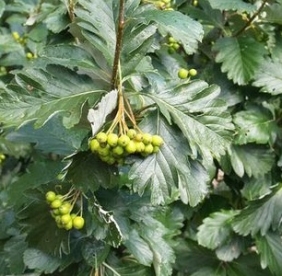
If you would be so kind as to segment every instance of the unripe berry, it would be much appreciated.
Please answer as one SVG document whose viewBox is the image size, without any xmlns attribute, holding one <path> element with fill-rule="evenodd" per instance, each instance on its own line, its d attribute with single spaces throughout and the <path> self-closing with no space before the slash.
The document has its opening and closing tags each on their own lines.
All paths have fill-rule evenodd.
<svg viewBox="0 0 282 276">
<path fill-rule="evenodd" d="M 99 143 L 106 143 L 107 141 L 107 134 L 103 132 L 99 132 L 96 136 L 96 140 L 97 139 Z"/>
<path fill-rule="evenodd" d="M 60 207 L 62 205 L 62 201 L 60 199 L 56 199 L 52 201 L 50 205 L 51 207 L 51 208 L 55 209 Z"/>
<path fill-rule="evenodd" d="M 112 149 L 112 153 L 118 156 L 122 155 L 124 152 L 124 148 L 121 146 L 116 146 L 116 147 Z"/>
<path fill-rule="evenodd" d="M 27 52 L 29 53 L 26 53 L 26 58 L 31 59 L 33 58 L 33 54 L 31 52 Z"/>
<path fill-rule="evenodd" d="M 12 35 L 15 40 L 19 40 L 20 38 L 20 37 L 19 33 L 15 31 L 16 32 L 12 32 Z"/>
<path fill-rule="evenodd" d="M 61 218 L 61 223 L 65 225 L 69 223 L 71 220 L 72 222 L 72 219 L 70 215 L 71 214 L 64 214 L 66 215 L 62 215 Z"/>
<path fill-rule="evenodd" d="M 100 147 L 100 145 L 97 139 L 92 139 L 90 142 L 90 149 L 92 152 L 96 152 Z"/>
<path fill-rule="evenodd" d="M 152 135 L 149 133 L 145 133 L 143 134 L 143 138 L 142 142 L 146 145 L 151 143 L 152 139 Z"/>
<path fill-rule="evenodd" d="M 49 202 L 50 203 L 56 199 L 56 193 L 52 191 L 48 191 L 45 196 L 45 197 L 48 203 Z"/>
<path fill-rule="evenodd" d="M 151 154 L 153 152 L 154 148 L 155 147 L 151 144 L 148 144 L 147 146 L 146 144 L 143 152 L 146 154 Z"/>
<path fill-rule="evenodd" d="M 109 156 L 110 152 L 110 151 L 109 147 L 105 147 L 103 148 L 99 148 L 98 150 L 98 154 L 101 156 Z"/>
<path fill-rule="evenodd" d="M 197 70 L 195 69 L 191 69 L 190 68 L 189 73 L 192 77 L 197 75 Z"/>
<path fill-rule="evenodd" d="M 109 133 L 107 138 L 107 142 L 111 147 L 115 147 L 116 146 L 118 142 L 118 138 L 119 138 L 117 134 L 113 133 Z"/>
<path fill-rule="evenodd" d="M 67 224 L 64 225 L 64 229 L 67 230 L 68 230 L 72 229 L 73 225 L 73 223 L 71 219 Z"/>
<path fill-rule="evenodd" d="M 59 207 L 59 211 L 61 215 L 69 214 L 71 210 L 71 204 L 69 202 L 65 202 Z"/>
<path fill-rule="evenodd" d="M 130 142 L 126 145 L 125 149 L 127 153 L 132 154 L 136 152 L 136 146 L 134 141 L 130 140 Z"/>
<path fill-rule="evenodd" d="M 123 134 L 125 135 L 121 135 L 118 139 L 118 145 L 122 146 L 123 147 L 124 147 L 129 143 L 130 139 L 127 135 Z"/>
<path fill-rule="evenodd" d="M 75 216 L 77 217 L 74 217 L 72 221 L 73 225 L 74 228 L 80 230 L 78 229 L 82 229 L 84 225 L 84 218 L 80 216 Z"/>
<path fill-rule="evenodd" d="M 152 145 L 155 146 L 156 146 L 160 147 L 164 142 L 161 136 L 157 135 L 153 135 L 152 138 Z"/>
<path fill-rule="evenodd" d="M 143 142 L 141 142 L 135 141 L 136 151 L 137 152 L 143 152 L 145 148 L 145 146 Z"/>
<path fill-rule="evenodd" d="M 186 69 L 183 68 L 179 69 L 178 73 L 178 77 L 181 79 L 186 79 L 188 77 L 189 73 L 190 72 Z"/>
<path fill-rule="evenodd" d="M 134 139 L 134 140 L 139 142 L 143 141 L 143 134 L 141 133 L 137 133 L 137 134 Z"/>
<path fill-rule="evenodd" d="M 137 133 L 135 129 L 130 129 L 127 131 L 127 135 L 130 139 L 134 139 Z"/>
</svg>

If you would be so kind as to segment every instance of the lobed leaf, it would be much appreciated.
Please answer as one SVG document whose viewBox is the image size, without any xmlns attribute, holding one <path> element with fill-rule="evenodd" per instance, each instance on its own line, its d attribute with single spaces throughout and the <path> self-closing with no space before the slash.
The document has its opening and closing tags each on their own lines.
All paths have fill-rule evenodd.
<svg viewBox="0 0 282 276">
<path fill-rule="evenodd" d="M 223 155 L 228 145 L 231 138 L 231 130 L 233 130 L 230 114 L 226 112 L 227 108 L 224 101 L 219 99 L 220 89 L 216 86 L 208 86 L 205 82 L 199 81 L 195 81 L 191 83 L 185 82 L 179 85 L 173 83 L 166 87 L 162 93 L 156 94 L 144 94 L 154 100 L 160 109 L 160 112 L 165 116 L 169 123 L 172 121 L 179 127 L 187 139 L 192 152 L 192 156 L 196 157 L 198 152 L 203 156 L 212 156 L 218 159 Z"/>
<path fill-rule="evenodd" d="M 213 49 L 216 53 L 215 61 L 218 63 L 222 63 L 221 68 L 222 72 L 227 74 L 228 78 L 232 80 L 236 83 L 240 85 L 244 85 L 253 79 L 256 73 L 261 65 L 264 61 L 263 56 L 267 53 L 263 46 L 250 37 L 241 37 L 237 38 L 233 37 L 226 37 L 218 40 L 214 43 Z"/>
<path fill-rule="evenodd" d="M 261 87 L 260 91 L 265 93 L 269 93 L 274 96 L 282 94 L 282 77 L 280 73 L 282 69 L 282 66 L 280 61 L 268 61 L 263 63 L 257 72 L 254 76 L 255 80 L 252 84 L 257 87 Z"/>
<path fill-rule="evenodd" d="M 43 272 L 48 274 L 49 273 L 53 273 L 60 265 L 60 259 L 56 258 L 37 249 L 31 248 L 27 248 L 29 249 L 26 249 L 23 255 L 25 265 L 30 269 L 35 269 Z"/>
<path fill-rule="evenodd" d="M 192 206 L 197 205 L 207 193 L 207 188 L 206 184 L 209 178 L 207 173 L 201 164 L 196 161 L 190 161 L 188 158 L 189 148 L 185 140 L 181 135 L 180 132 L 166 124 L 166 123 L 159 115 L 152 113 L 139 125 L 143 130 L 150 133 L 156 133 L 162 136 L 165 142 L 158 153 L 148 156 L 144 159 L 135 160 L 129 172 L 129 178 L 133 180 L 133 189 L 141 195 L 143 194 L 149 184 L 152 191 L 152 197 L 151 199 L 153 204 L 162 204 L 169 201 L 178 187 L 178 192 L 183 202 L 188 203 Z M 179 142 L 182 146 L 179 147 Z"/>
<path fill-rule="evenodd" d="M 223 211 L 219 212 L 215 212 L 208 217 L 204 219 L 202 224 L 199 226 L 197 236 L 199 244 L 203 246 L 213 250 L 224 244 L 227 240 L 231 238 L 232 231 L 233 231 L 230 223 L 233 218 L 238 212 L 234 211 Z"/>
<path fill-rule="evenodd" d="M 184 49 L 187 54 L 195 53 L 198 47 L 198 43 L 202 40 L 204 32 L 203 31 L 202 25 L 188 16 L 181 13 L 177 11 L 170 11 L 150 10 L 146 10 L 140 14 L 144 18 L 143 21 L 147 23 L 154 22 L 156 23 L 160 32 L 166 35 L 168 34 L 175 38 L 179 42 L 182 44 Z"/>
<path fill-rule="evenodd" d="M 245 173 L 250 177 L 258 178 L 269 172 L 274 164 L 275 160 L 274 152 L 265 148 L 260 146 L 250 145 L 246 145 L 238 146 L 234 145 L 229 148 L 228 153 L 233 169 L 238 176 L 243 177 Z"/>
<path fill-rule="evenodd" d="M 97 101 L 104 92 L 100 90 L 93 90 L 93 83 L 88 77 L 76 74 L 70 70 L 56 67 L 50 67 L 48 71 L 37 69 L 27 69 L 18 73 L 17 78 L 18 84 L 23 87 L 18 93 L 10 92 L 5 100 L 0 103 L 0 119 L 5 125 L 18 127 L 28 122 L 33 121 L 35 127 L 39 128 L 45 124 L 53 117 L 58 114 L 62 115 L 63 124 L 66 128 L 70 128 L 79 122 L 82 114 L 82 108 L 87 102 L 92 105 Z"/>
<path fill-rule="evenodd" d="M 277 275 L 277 276 L 281 275 L 282 271 L 282 265 L 281 261 L 282 255 L 282 247 L 281 236 L 279 233 L 273 232 L 269 232 L 265 234 L 267 235 L 262 236 L 258 236 L 256 239 L 256 243 L 258 251 L 260 255 L 262 268 L 265 269 L 267 266 L 272 273 L 272 275 Z"/>
<path fill-rule="evenodd" d="M 254 236 L 259 233 L 263 236 L 267 235 L 268 231 L 271 229 L 275 230 L 279 227 L 282 216 L 282 189 L 280 188 L 272 194 L 261 199 L 253 201 L 235 217 L 232 223 L 232 226 L 235 232 L 239 233 L 241 235 L 245 236 L 250 234 Z"/>
<path fill-rule="evenodd" d="M 268 110 L 259 106 L 251 105 L 253 106 L 248 106 L 246 110 L 238 111 L 234 116 L 233 122 L 234 122 L 238 129 L 235 142 L 238 144 L 254 143 L 261 144 L 266 144 L 272 142 L 275 138 L 275 134 L 277 130 L 277 126 L 275 120 L 272 113 Z"/>
<path fill-rule="evenodd" d="M 229 1 L 221 0 L 208 0 L 208 1 L 213 9 L 218 9 L 222 11 L 229 10 L 234 10 L 240 13 L 243 12 L 245 12 L 252 13 L 256 11 L 256 9 L 255 5 L 248 3 L 247 3 L 242 0 L 227 0 Z"/>
</svg>

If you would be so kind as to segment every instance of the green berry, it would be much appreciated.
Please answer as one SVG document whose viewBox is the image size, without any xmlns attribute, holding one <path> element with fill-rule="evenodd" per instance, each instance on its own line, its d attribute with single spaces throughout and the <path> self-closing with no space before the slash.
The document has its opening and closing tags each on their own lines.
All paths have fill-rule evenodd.
<svg viewBox="0 0 282 276">
<path fill-rule="evenodd" d="M 146 145 L 151 143 L 152 139 L 152 135 L 149 133 L 145 133 L 143 134 L 143 138 L 142 142 Z"/>
<path fill-rule="evenodd" d="M 110 148 L 109 147 L 105 147 L 103 148 L 99 148 L 98 153 L 100 156 L 109 156 L 110 152 Z"/>
<path fill-rule="evenodd" d="M 136 151 L 137 152 L 143 152 L 145 148 L 145 146 L 143 142 L 141 142 L 135 141 Z"/>
<path fill-rule="evenodd" d="M 137 134 L 134 139 L 135 141 L 139 142 L 143 141 L 143 134 L 141 133 L 137 133 Z"/>
<path fill-rule="evenodd" d="M 45 197 L 48 203 L 49 202 L 50 203 L 56 199 L 56 193 L 52 191 L 48 191 L 45 196 Z"/>
<path fill-rule="evenodd" d="M 127 135 L 130 139 L 134 139 L 137 133 L 135 129 L 130 129 L 127 131 Z"/>
<path fill-rule="evenodd" d="M 72 207 L 70 203 L 69 202 L 65 202 L 59 207 L 59 211 L 61 215 L 69 214 L 71 211 L 71 207 Z"/>
<path fill-rule="evenodd" d="M 195 69 L 190 69 L 189 72 L 189 74 L 193 77 L 197 75 L 197 70 Z"/>
<path fill-rule="evenodd" d="M 84 224 L 84 218 L 80 216 L 77 216 L 72 219 L 73 226 L 75 229 L 79 229 L 78 230 L 83 228 Z"/>
<path fill-rule="evenodd" d="M 177 42 L 174 38 L 170 36 L 168 39 L 168 42 L 174 44 L 172 43 L 177 43 Z"/>
<path fill-rule="evenodd" d="M 96 136 L 96 140 L 97 139 L 99 143 L 106 143 L 107 141 L 107 134 L 103 132 L 99 132 Z"/>
<path fill-rule="evenodd" d="M 109 144 L 111 147 L 115 147 L 116 146 L 118 142 L 118 138 L 119 138 L 117 134 L 113 133 L 109 133 L 107 139 L 108 146 Z"/>
<path fill-rule="evenodd" d="M 69 223 L 71 220 L 72 222 L 72 219 L 70 215 L 71 214 L 64 214 L 66 215 L 62 215 L 61 218 L 61 223 L 65 225 Z"/>
<path fill-rule="evenodd" d="M 52 201 L 50 205 L 52 209 L 56 209 L 60 207 L 62 205 L 62 201 L 60 199 L 56 199 Z"/>
<path fill-rule="evenodd" d="M 157 135 L 153 135 L 152 138 L 152 145 L 155 146 L 156 146 L 160 147 L 164 142 L 161 136 Z"/>
<path fill-rule="evenodd" d="M 153 146 L 153 153 L 155 153 L 159 152 L 159 146 Z"/>
<path fill-rule="evenodd" d="M 122 146 L 123 147 L 124 147 L 129 143 L 130 139 L 127 135 L 124 134 L 122 135 L 118 138 L 118 145 Z"/>
<path fill-rule="evenodd" d="M 112 149 L 112 153 L 118 156 L 121 156 L 124 152 L 124 148 L 121 146 L 116 146 L 116 147 Z"/>
<path fill-rule="evenodd" d="M 31 52 L 27 52 L 29 53 L 26 53 L 26 58 L 31 59 L 33 58 L 33 54 Z"/>
<path fill-rule="evenodd" d="M 100 145 L 97 139 L 92 139 L 90 142 L 90 148 L 91 152 L 96 152 L 100 147 Z"/>
<path fill-rule="evenodd" d="M 188 77 L 189 73 L 190 72 L 186 69 L 182 68 L 180 68 L 178 72 L 178 77 L 181 79 L 186 79 Z"/>
<path fill-rule="evenodd" d="M 151 144 L 147 144 L 147 146 L 146 144 L 143 152 L 146 154 L 150 154 L 153 153 L 154 149 L 154 146 Z"/>
<path fill-rule="evenodd" d="M 71 219 L 68 223 L 63 226 L 63 227 L 65 230 L 69 230 L 72 229 L 73 225 L 73 223 Z"/>
<path fill-rule="evenodd" d="M 134 141 L 130 140 L 130 142 L 126 145 L 125 149 L 127 153 L 132 154 L 136 152 L 136 146 Z"/>
</svg>

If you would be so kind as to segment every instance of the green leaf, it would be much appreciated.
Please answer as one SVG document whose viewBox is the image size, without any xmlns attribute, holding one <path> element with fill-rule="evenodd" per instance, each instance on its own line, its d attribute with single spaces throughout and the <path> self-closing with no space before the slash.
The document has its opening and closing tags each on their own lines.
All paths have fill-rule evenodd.
<svg viewBox="0 0 282 276">
<path fill-rule="evenodd" d="M 83 243 L 81 247 L 82 248 L 82 252 L 81 252 L 83 257 L 89 266 L 95 266 L 97 269 L 104 262 L 108 255 L 110 250 L 110 246 L 101 241 L 98 241 L 94 239 L 85 239 L 81 242 Z"/>
<path fill-rule="evenodd" d="M 197 50 L 198 44 L 202 39 L 204 33 L 201 24 L 187 16 L 177 11 L 170 11 L 150 10 L 146 10 L 140 15 L 144 18 L 144 22 L 155 22 L 157 25 L 161 33 L 166 35 L 168 34 L 174 37 L 178 41 L 182 44 L 184 49 L 187 54 L 192 54 Z"/>
<path fill-rule="evenodd" d="M 91 1 L 89 0 L 79 0 L 75 7 L 74 12 L 77 17 L 77 24 L 82 30 L 83 35 L 94 47 L 100 51 L 106 60 L 108 65 L 112 66 L 114 59 L 115 48 L 116 42 L 116 30 L 113 11 L 113 1 L 111 0 L 106 1 L 102 0 Z"/>
<path fill-rule="evenodd" d="M 88 113 L 87 118 L 91 125 L 92 131 L 92 136 L 95 136 L 100 129 L 101 129 L 104 124 L 106 120 L 106 118 L 117 106 L 117 102 L 118 92 L 116 89 L 107 93 L 100 101 L 95 107 L 95 109 L 89 109 Z"/>
<path fill-rule="evenodd" d="M 266 235 L 270 228 L 275 230 L 279 227 L 282 216 L 282 190 L 281 188 L 272 194 L 261 199 L 250 202 L 248 206 L 239 213 L 234 219 L 232 223 L 232 226 L 235 232 L 239 233 L 241 235 L 245 236 L 250 234 L 254 237 L 259 232 L 262 236 Z"/>
<path fill-rule="evenodd" d="M 56 180 L 57 175 L 58 175 L 63 167 L 63 164 L 59 161 L 49 161 L 45 160 L 45 162 L 41 162 L 37 160 L 28 167 L 28 173 L 23 174 L 22 176 L 18 178 L 15 182 L 10 185 L 9 190 L 9 200 L 11 204 L 15 204 L 19 207 L 26 199 L 24 196 L 25 192 L 30 189 L 34 189 L 42 185 L 50 182 Z"/>
<path fill-rule="evenodd" d="M 167 84 L 167 87 L 163 88 L 161 93 L 155 94 L 143 94 L 154 100 L 160 109 L 161 113 L 165 116 L 169 123 L 171 123 L 171 119 L 181 130 L 187 139 L 192 150 L 192 157 L 195 158 L 198 152 L 205 157 L 212 156 L 218 159 L 223 155 L 228 145 L 231 138 L 231 130 L 233 130 L 230 114 L 227 111 L 226 103 L 219 98 L 220 90 L 216 85 L 208 86 L 205 82 L 199 81 L 194 81 L 191 83 L 187 82 L 179 83 L 171 83 Z"/>
<path fill-rule="evenodd" d="M 282 25 L 282 20 L 281 16 L 282 10 L 282 4 L 280 0 L 280 3 L 272 3 L 271 5 L 267 5 L 264 10 L 266 12 L 267 16 L 266 20 L 271 23 L 278 24 Z"/>
<path fill-rule="evenodd" d="M 18 213 L 18 222 L 23 232 L 27 234 L 26 241 L 28 244 L 29 248 L 32 248 L 40 250 L 45 253 L 60 258 L 65 254 L 70 254 L 69 236 L 69 232 L 63 229 L 59 229 L 53 217 L 51 216 L 49 206 L 46 202 L 43 194 L 37 192 L 31 191 L 27 199 L 27 203 L 22 210 Z"/>
<path fill-rule="evenodd" d="M 235 83 L 242 85 L 246 84 L 253 79 L 255 74 L 264 60 L 263 56 L 267 53 L 262 44 L 257 43 L 253 38 L 249 37 L 241 37 L 237 38 L 233 37 L 226 37 L 220 39 L 216 41 L 213 47 L 213 50 L 216 51 L 216 57 L 215 59 L 217 63 L 222 63 L 221 67 L 222 73 L 227 73 L 228 79 L 231 79 Z"/>
<path fill-rule="evenodd" d="M 272 95 L 278 95 L 282 94 L 282 78 L 280 73 L 282 69 L 282 66 L 280 61 L 268 61 L 263 63 L 257 72 L 255 76 L 255 80 L 252 84 L 257 87 L 261 87 L 260 91 L 265 93 L 269 93 Z"/>
<path fill-rule="evenodd" d="M 256 238 L 256 242 L 257 248 L 261 258 L 261 265 L 263 269 L 267 267 L 268 267 L 273 274 L 271 275 L 277 275 L 277 276 L 281 275 L 282 271 L 282 265 L 281 261 L 282 257 L 282 248 L 281 235 L 277 233 L 272 232 L 268 232 L 267 234 L 263 236 L 259 236 Z"/>
<path fill-rule="evenodd" d="M 77 74 L 61 67 L 49 67 L 48 72 L 42 70 L 32 69 L 28 69 L 21 71 L 17 74 L 18 83 L 23 86 L 24 90 L 19 93 L 11 94 L 8 99 L 0 103 L 0 120 L 8 126 L 19 126 L 30 121 L 35 121 L 35 127 L 41 127 L 56 114 L 61 114 L 63 119 L 63 124 L 66 128 L 70 128 L 79 122 L 82 114 L 82 108 L 87 101 L 91 105 L 100 98 L 103 91 L 99 90 L 93 90 L 93 83 L 88 77 Z M 30 90 L 35 91 L 30 95 Z"/>
<path fill-rule="evenodd" d="M 215 249 L 218 247 L 223 245 L 231 236 L 233 230 L 230 223 L 233 218 L 238 212 L 234 211 L 222 211 L 220 212 L 216 212 L 210 215 L 210 217 L 204 219 L 202 224 L 199 226 L 197 236 L 199 244 L 210 249 Z"/>
<path fill-rule="evenodd" d="M 250 177 L 253 176 L 257 178 L 262 176 L 270 171 L 275 162 L 275 157 L 273 151 L 261 146 L 251 145 L 244 145 L 240 146 L 232 145 L 229 150 L 228 153 L 233 169 L 239 177 L 243 177 L 245 173 Z"/>
<path fill-rule="evenodd" d="M 271 186 L 274 184 L 270 173 L 268 173 L 256 178 L 245 179 L 244 182 L 244 186 L 241 190 L 242 195 L 249 200 L 253 200 L 261 198 L 271 193 Z"/>
<path fill-rule="evenodd" d="M 53 273 L 60 265 L 60 259 L 52 257 L 52 256 L 41 251 L 37 249 L 29 248 L 27 249 L 26 249 L 23 256 L 25 265 L 30 269 L 35 269 L 41 271 L 39 272 L 48 273 Z"/>
<path fill-rule="evenodd" d="M 270 111 L 265 108 L 258 106 L 253 105 L 247 107 L 247 110 L 243 110 L 236 113 L 233 120 L 238 129 L 236 139 L 236 143 L 240 144 L 253 143 L 262 144 L 266 144 L 272 142 L 275 138 L 275 134 L 277 130 L 277 126 L 273 115 Z"/>
<path fill-rule="evenodd" d="M 133 180 L 133 189 L 142 195 L 149 184 L 152 192 L 151 197 L 152 204 L 162 204 L 171 200 L 176 191 L 177 186 L 178 187 L 181 199 L 192 206 L 197 205 L 207 193 L 207 188 L 206 184 L 209 179 L 207 173 L 201 165 L 196 161 L 192 161 L 190 162 L 188 158 L 189 148 L 183 137 L 178 130 L 167 125 L 164 119 L 155 113 L 152 113 L 139 125 L 142 130 L 151 133 L 156 133 L 162 136 L 165 142 L 158 153 L 148 156 L 143 159 L 136 159 L 129 172 L 129 178 Z M 181 147 L 175 146 L 180 143 Z"/>
<path fill-rule="evenodd" d="M 142 228 L 142 237 L 146 240 L 150 247 L 153 252 L 153 264 L 155 271 L 155 276 L 167 276 L 171 275 L 172 271 L 172 265 L 175 260 L 175 256 L 173 250 L 170 246 L 165 239 L 165 231 L 160 223 L 157 223 L 149 218 L 147 221 L 145 217 L 143 223 L 147 226 Z M 158 231 L 155 230 L 158 229 Z"/>
<path fill-rule="evenodd" d="M 64 66 L 70 69 L 75 70 L 79 69 L 79 73 L 87 73 L 91 78 L 95 80 L 95 85 L 97 82 L 100 83 L 102 79 L 105 82 L 102 82 L 104 85 L 110 83 L 110 77 L 109 73 L 103 70 L 97 63 L 94 57 L 93 57 L 85 50 L 81 47 L 73 45 L 59 44 L 61 45 L 51 45 L 47 46 L 40 50 L 39 55 L 44 60 L 39 62 L 43 62 L 46 64 L 54 64 Z"/>
<path fill-rule="evenodd" d="M 239 257 L 245 249 L 245 245 L 244 240 L 243 238 L 235 235 L 234 235 L 221 246 L 217 248 L 215 252 L 218 259 L 223 261 L 226 262 L 230 262 Z"/>
<path fill-rule="evenodd" d="M 0 19 L 2 15 L 5 10 L 5 4 L 4 0 L 0 0 Z"/>
<path fill-rule="evenodd" d="M 24 236 L 20 235 L 13 237 L 6 242 L 5 245 L 4 249 L 7 257 L 10 269 L 10 272 L 14 274 L 19 274 L 23 272 L 25 268 L 23 260 L 23 254 L 27 247 L 27 243 L 24 240 Z"/>
<path fill-rule="evenodd" d="M 134 229 L 129 232 L 127 239 L 123 242 L 127 248 L 133 255 L 140 264 L 144 265 L 149 266 L 152 264 L 153 260 L 153 253 L 149 245 L 145 240 L 141 238 L 137 230 L 135 229 Z"/>
<path fill-rule="evenodd" d="M 44 152 L 49 153 L 53 153 L 65 156 L 70 154 L 77 150 L 81 147 L 81 142 L 88 133 L 88 129 L 78 129 L 80 128 L 67 129 L 62 125 L 61 118 L 57 116 L 55 116 L 45 124 L 42 128 L 38 129 L 34 129 L 31 123 L 25 125 L 15 131 L 8 133 L 6 137 L 7 140 L 13 142 L 20 142 L 33 143 L 35 148 Z"/>
<path fill-rule="evenodd" d="M 122 233 L 118 224 L 118 223 L 112 213 L 112 212 L 105 210 L 99 203 L 95 197 L 89 199 L 89 205 L 88 209 L 90 213 L 90 216 L 87 221 L 87 224 L 89 224 L 87 231 L 91 234 L 94 233 L 95 238 L 98 240 L 104 240 L 108 244 L 114 247 L 118 247 L 121 243 L 123 238 Z"/>
<path fill-rule="evenodd" d="M 234 10 L 240 13 L 242 12 L 246 12 L 250 13 L 255 12 L 256 8 L 255 5 L 253 5 L 249 3 L 247 3 L 242 0 L 227 0 L 229 1 L 221 0 L 208 0 L 208 1 L 213 9 L 218 9 L 222 11 L 229 10 Z"/>
<path fill-rule="evenodd" d="M 58 33 L 64 30 L 68 27 L 69 21 L 67 14 L 67 10 L 66 5 L 60 5 L 60 6 L 55 8 L 53 12 L 50 12 L 44 22 L 45 23 L 47 28 L 54 33 Z"/>
<path fill-rule="evenodd" d="M 66 174 L 65 178 L 72 183 L 78 188 L 84 191 L 85 193 L 89 191 L 96 191 L 101 186 L 105 188 L 109 188 L 116 185 L 116 179 L 117 169 L 113 166 L 108 166 L 104 163 L 97 157 L 89 152 L 79 152 L 73 156 L 71 161 L 65 168 Z"/>
</svg>

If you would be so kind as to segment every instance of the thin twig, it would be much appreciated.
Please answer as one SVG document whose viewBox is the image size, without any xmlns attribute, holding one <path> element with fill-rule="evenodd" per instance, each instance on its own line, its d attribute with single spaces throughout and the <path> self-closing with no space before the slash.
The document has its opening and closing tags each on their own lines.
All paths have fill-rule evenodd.
<svg viewBox="0 0 282 276">
<path fill-rule="evenodd" d="M 124 0 L 120 0 L 119 14 L 118 27 L 116 39 L 116 43 L 114 60 L 113 67 L 111 83 L 112 85 L 112 89 L 118 88 L 117 87 L 117 82 L 119 66 L 120 56 L 122 47 L 122 43 L 124 26 L 124 10 L 125 2 Z"/>
<path fill-rule="evenodd" d="M 248 21 L 242 28 L 233 35 L 233 37 L 236 37 L 243 33 L 252 23 L 255 19 L 260 13 L 264 7 L 268 0 L 264 0 L 260 7 L 259 8 Z"/>
</svg>

